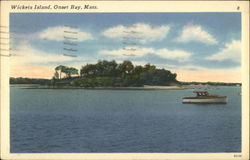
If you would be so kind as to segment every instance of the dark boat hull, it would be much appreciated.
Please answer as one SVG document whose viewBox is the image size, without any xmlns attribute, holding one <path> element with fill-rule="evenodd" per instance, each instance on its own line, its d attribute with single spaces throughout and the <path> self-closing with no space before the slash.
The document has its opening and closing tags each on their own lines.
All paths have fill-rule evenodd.
<svg viewBox="0 0 250 160">
<path fill-rule="evenodd" d="M 186 103 L 199 104 L 226 104 L 227 102 L 227 97 L 216 97 L 202 98 L 190 97 L 186 97 L 182 99 L 182 103 Z"/>
</svg>

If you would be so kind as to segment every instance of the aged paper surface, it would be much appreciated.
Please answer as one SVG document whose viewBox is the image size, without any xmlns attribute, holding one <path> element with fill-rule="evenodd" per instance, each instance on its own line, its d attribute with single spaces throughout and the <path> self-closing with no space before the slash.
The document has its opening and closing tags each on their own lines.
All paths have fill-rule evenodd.
<svg viewBox="0 0 250 160">
<path fill-rule="evenodd" d="M 179 1 L 175 2 L 171 1 L 45 1 L 1 1 L 1 50 L 0 63 L 1 67 L 0 73 L 1 79 L 0 83 L 1 91 L 0 97 L 1 107 L 1 159 L 108 159 L 162 159 L 234 159 L 238 159 L 242 160 L 249 159 L 249 2 L 247 1 L 193 1 Z M 241 152 L 231 153 L 232 152 L 206 153 L 139 153 L 65 153 L 11 153 L 10 137 L 10 94 L 9 77 L 11 77 L 11 59 L 15 55 L 11 55 L 11 51 L 5 50 L 4 43 L 9 43 L 10 35 L 4 33 L 9 33 L 10 23 L 10 15 L 14 13 L 16 14 L 29 13 L 57 13 L 61 14 L 82 13 L 164 13 L 183 13 L 181 12 L 192 13 L 209 12 L 214 13 L 218 12 L 220 13 L 224 12 L 241 13 L 241 69 L 242 97 L 241 101 L 242 106 L 241 111 Z M 207 39 L 211 43 L 216 43 L 216 40 L 208 36 L 202 31 L 200 31 Z M 134 56 L 131 53 L 124 56 Z M 67 50 L 74 51 L 75 49 L 71 48 Z M 74 55 L 64 54 L 69 57 Z M 185 41 L 185 37 L 181 37 L 184 39 L 178 39 Z M 145 40 L 146 41 L 148 37 L 144 36 Z M 144 45 L 144 40 L 140 42 Z M 12 7 L 16 4 L 16 8 Z M 154 32 L 151 34 L 159 34 Z M 22 39 L 26 39 L 24 35 Z M 45 38 L 50 38 L 50 35 Z M 182 54 L 184 57 L 186 54 Z"/>
</svg>

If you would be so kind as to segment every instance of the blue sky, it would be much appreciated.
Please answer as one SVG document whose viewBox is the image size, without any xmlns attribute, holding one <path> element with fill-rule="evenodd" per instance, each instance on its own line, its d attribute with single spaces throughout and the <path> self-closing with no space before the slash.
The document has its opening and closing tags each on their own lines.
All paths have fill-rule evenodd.
<svg viewBox="0 0 250 160">
<path fill-rule="evenodd" d="M 213 13 L 128 13 L 10 13 L 10 25 L 11 39 L 13 51 L 16 49 L 16 54 L 20 54 L 19 59 L 17 55 L 15 64 L 26 66 L 54 67 L 60 64 L 79 67 L 88 63 L 94 63 L 101 59 L 121 61 L 126 60 L 131 60 L 134 64 L 141 65 L 148 63 L 154 64 L 158 67 L 168 69 L 177 72 L 185 71 L 185 75 L 190 71 L 201 71 L 205 72 L 218 71 L 229 72 L 239 70 L 241 63 L 241 17 L 240 13 L 231 13 L 227 12 Z M 64 37 L 77 37 L 76 46 L 65 45 L 63 42 L 68 41 Z M 230 81 L 239 80 L 238 74 Z M 74 52 L 66 50 L 64 48 L 78 50 Z M 78 57 L 63 56 L 63 54 L 74 55 Z M 64 33 L 69 30 L 72 33 Z"/>
</svg>

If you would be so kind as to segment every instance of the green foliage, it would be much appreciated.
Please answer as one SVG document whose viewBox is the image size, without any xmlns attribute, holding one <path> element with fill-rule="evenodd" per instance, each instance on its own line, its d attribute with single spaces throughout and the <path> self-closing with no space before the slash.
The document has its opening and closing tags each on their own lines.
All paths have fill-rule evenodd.
<svg viewBox="0 0 250 160">
<path fill-rule="evenodd" d="M 177 82 L 176 78 L 176 74 L 172 74 L 170 71 L 163 69 L 158 69 L 153 65 L 147 64 L 144 66 L 134 66 L 131 61 L 125 61 L 119 64 L 114 61 L 105 61 L 107 60 L 99 61 L 95 64 L 88 64 L 82 67 L 80 71 L 80 78 L 73 81 L 71 85 L 75 86 L 88 87 L 117 87 L 138 86 L 142 86 L 146 84 L 149 85 L 169 85 L 174 82 Z"/>
<path fill-rule="evenodd" d="M 167 70 L 163 69 L 158 69 L 153 65 L 147 64 L 144 66 L 134 66 L 131 61 L 125 61 L 119 64 L 114 61 L 99 60 L 96 64 L 88 64 L 82 67 L 80 71 L 80 76 L 72 76 L 74 75 L 78 75 L 78 71 L 76 68 L 60 65 L 55 68 L 55 72 L 52 80 L 41 80 L 25 79 L 21 78 L 17 79 L 11 79 L 11 83 L 39 83 L 37 84 L 46 83 L 55 86 L 72 86 L 89 88 L 96 87 L 139 87 L 145 85 L 169 85 L 179 83 L 176 79 L 176 75 Z M 62 74 L 66 75 L 62 78 Z"/>
<path fill-rule="evenodd" d="M 109 77 L 87 77 L 89 78 L 84 78 L 76 79 L 72 81 L 71 85 L 74 86 L 89 88 L 96 87 L 100 87 L 104 86 L 109 87 L 114 86 L 112 85 L 113 83 L 113 78 Z"/>
<path fill-rule="evenodd" d="M 114 61 L 108 61 L 104 60 L 102 61 L 98 61 L 98 63 L 96 64 L 88 64 L 82 67 L 80 71 L 80 72 L 81 77 L 85 77 L 102 76 L 106 76 L 113 77 L 117 76 L 119 72 L 118 72 L 117 68 L 118 64 Z"/>
<path fill-rule="evenodd" d="M 56 78 L 56 77 L 58 73 L 58 71 L 60 72 L 59 76 L 59 79 L 63 79 L 61 78 L 63 72 L 66 76 L 66 78 L 71 78 L 72 75 L 78 75 L 78 70 L 76 68 L 64 66 L 62 65 L 60 65 L 56 67 L 55 70 L 55 74 L 54 76 L 57 80 L 58 78 Z"/>
<path fill-rule="evenodd" d="M 29 78 L 25 78 L 21 77 L 17 78 L 10 77 L 10 84 L 38 84 L 45 85 L 49 85 L 51 84 L 51 80 L 47 79 L 41 79 Z"/>
<path fill-rule="evenodd" d="M 60 72 L 59 77 L 59 79 L 63 78 L 61 76 L 63 72 L 64 74 L 66 67 L 67 66 L 60 65 L 55 68 L 56 73 L 58 70 Z"/>
</svg>

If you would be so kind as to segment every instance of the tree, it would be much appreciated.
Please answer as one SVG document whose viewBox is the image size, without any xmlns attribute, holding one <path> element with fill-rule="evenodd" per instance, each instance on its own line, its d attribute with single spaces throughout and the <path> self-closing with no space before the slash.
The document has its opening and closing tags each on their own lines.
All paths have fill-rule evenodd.
<svg viewBox="0 0 250 160">
<path fill-rule="evenodd" d="M 70 67 L 66 67 L 64 71 L 64 73 L 65 73 L 67 78 L 71 78 L 72 75 L 78 75 L 78 70 L 76 68 Z"/>
<path fill-rule="evenodd" d="M 142 86 L 146 84 L 149 85 L 168 85 L 175 84 L 176 80 L 176 75 L 167 70 L 163 69 L 157 69 L 155 65 L 147 64 L 144 66 L 134 66 L 131 61 L 123 61 L 122 63 L 118 64 L 114 61 L 99 60 L 96 64 L 88 64 L 81 67 L 79 79 L 74 79 L 72 85 L 89 87 L 118 86 L 122 87 L 129 86 Z M 69 79 L 73 74 L 78 74 L 78 70 L 71 68 L 67 67 L 62 70 L 66 75 Z"/>
<path fill-rule="evenodd" d="M 59 79 L 59 74 L 57 70 L 56 70 L 54 74 L 54 78 L 57 79 Z"/>
<path fill-rule="evenodd" d="M 62 73 L 63 73 L 65 74 L 67 78 L 71 78 L 72 75 L 78 75 L 78 70 L 76 68 L 64 66 L 62 65 L 60 65 L 56 67 L 55 70 L 55 75 L 54 73 L 55 78 L 58 77 L 60 78 L 59 79 L 63 78 L 62 77 Z M 58 70 L 59 72 L 59 76 L 58 75 Z"/>
<path fill-rule="evenodd" d="M 84 66 L 83 65 L 80 71 L 80 76 L 82 77 L 86 76 L 84 77 L 88 77 L 96 74 L 96 69 L 97 71 L 96 67 L 97 66 L 92 64 L 88 64 Z"/>
<path fill-rule="evenodd" d="M 144 67 L 144 72 L 154 72 L 156 70 L 156 66 L 152 65 L 151 66 L 149 62 L 148 65 L 147 63 Z"/>
<path fill-rule="evenodd" d="M 58 71 L 60 71 L 59 75 L 59 79 L 63 78 L 61 76 L 63 72 L 64 74 L 67 67 L 62 65 L 60 65 L 55 68 L 56 73 Z"/>
<path fill-rule="evenodd" d="M 119 64 L 118 69 L 119 74 L 122 78 L 126 78 L 129 74 L 131 74 L 134 68 L 134 67 L 131 61 L 123 61 L 123 63 Z"/>
<path fill-rule="evenodd" d="M 112 77 L 117 76 L 117 70 L 116 70 L 118 65 L 114 60 L 112 61 L 105 61 L 107 60 L 100 61 L 100 59 L 96 65 L 96 75 L 99 76 L 110 76 Z"/>
</svg>

